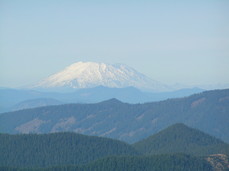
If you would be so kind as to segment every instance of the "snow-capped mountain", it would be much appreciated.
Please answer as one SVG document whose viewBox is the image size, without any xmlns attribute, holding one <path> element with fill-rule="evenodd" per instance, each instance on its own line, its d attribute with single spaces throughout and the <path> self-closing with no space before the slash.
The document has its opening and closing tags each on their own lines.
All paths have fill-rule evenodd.
<svg viewBox="0 0 229 171">
<path fill-rule="evenodd" d="M 98 86 L 112 87 L 116 88 L 120 88 L 132 86 L 141 89 L 145 90 L 160 91 L 164 91 L 169 90 L 167 86 L 151 79 L 143 74 L 128 66 L 123 64 L 114 64 L 114 65 L 102 63 L 88 62 L 77 62 L 67 67 L 63 70 L 45 79 L 36 85 L 36 87 L 45 88 L 56 88 L 60 87 L 79 88 L 90 88 Z"/>
</svg>

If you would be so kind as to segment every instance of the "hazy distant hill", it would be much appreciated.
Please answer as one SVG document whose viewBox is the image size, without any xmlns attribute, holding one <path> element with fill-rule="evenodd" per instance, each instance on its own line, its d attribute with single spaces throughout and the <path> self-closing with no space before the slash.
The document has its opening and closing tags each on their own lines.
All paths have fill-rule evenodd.
<svg viewBox="0 0 229 171">
<path fill-rule="evenodd" d="M 62 104 L 63 102 L 53 99 L 45 98 L 39 98 L 41 99 L 37 99 L 27 100 L 23 101 L 15 105 L 10 109 L 13 110 L 20 110 L 24 109 L 33 108 L 45 106 L 56 105 Z"/>
<path fill-rule="evenodd" d="M 24 90 L 12 89 L 0 89 L 0 112 L 4 112 L 11 111 L 17 109 L 37 107 L 42 106 L 46 106 L 46 104 L 50 104 L 50 105 L 62 103 L 62 104 L 71 103 L 94 103 L 99 102 L 113 98 L 119 99 L 124 102 L 133 103 L 140 103 L 154 101 L 164 100 L 169 98 L 182 97 L 190 95 L 196 93 L 202 92 L 204 90 L 197 88 L 187 89 L 183 89 L 175 91 L 169 92 L 163 92 L 157 93 L 143 92 L 133 87 L 119 88 L 111 88 L 100 86 L 94 88 L 78 89 L 73 91 L 67 92 L 55 92 L 55 89 L 43 89 L 39 91 L 37 90 L 30 90 L 22 89 Z M 50 91 L 53 90 L 54 92 Z"/>
<path fill-rule="evenodd" d="M 25 101 L 37 99 L 56 99 L 52 97 L 59 97 L 59 93 L 47 92 L 38 92 L 40 91 L 21 89 L 23 90 L 17 89 L 10 89 L 2 88 L 4 89 L 0 89 L 0 112 L 7 111 L 11 111 L 17 105 Z"/>
<path fill-rule="evenodd" d="M 134 144 L 133 146 L 140 152 L 148 155 L 151 154 L 166 154 L 183 153 L 195 155 L 201 155 L 201 156 L 213 154 L 228 154 L 229 156 L 229 145 L 223 142 L 222 141 L 202 132 L 196 129 L 190 128 L 186 126 L 183 124 L 175 124 L 162 131 L 143 140 Z"/>
<path fill-rule="evenodd" d="M 207 133 L 223 140 L 229 142 L 229 123 L 229 89 L 224 90 L 209 91 L 184 98 L 174 99 L 158 102 L 142 104 L 131 104 L 123 103 L 115 99 L 110 100 L 94 104 L 71 104 L 38 108 L 5 113 L 0 115 L 0 132 L 11 133 L 28 133 L 32 132 L 41 133 L 67 131 L 71 131 L 91 135 L 96 135 L 110 137 L 128 142 L 134 142 L 147 137 L 175 123 L 184 123 L 189 126 L 196 128 Z"/>
</svg>

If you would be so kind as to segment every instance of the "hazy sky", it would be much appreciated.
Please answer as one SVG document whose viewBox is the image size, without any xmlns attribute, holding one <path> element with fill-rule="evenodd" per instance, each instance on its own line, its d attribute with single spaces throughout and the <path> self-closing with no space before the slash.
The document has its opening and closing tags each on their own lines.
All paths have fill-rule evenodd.
<svg viewBox="0 0 229 171">
<path fill-rule="evenodd" d="M 134 68 L 155 80 L 168 84 L 178 83 L 191 85 L 198 84 L 229 84 L 229 0 L 172 1 L 154 0 L 145 1 L 141 0 L 136 1 L 132 0 L 117 0 L 113 1 L 105 0 L 39 0 L 35 1 L 27 0 L 0 0 L 0 86 L 6 86 L 15 87 L 34 83 L 58 71 L 75 62 L 82 61 L 89 61 L 111 63 L 124 63 Z"/>
</svg>

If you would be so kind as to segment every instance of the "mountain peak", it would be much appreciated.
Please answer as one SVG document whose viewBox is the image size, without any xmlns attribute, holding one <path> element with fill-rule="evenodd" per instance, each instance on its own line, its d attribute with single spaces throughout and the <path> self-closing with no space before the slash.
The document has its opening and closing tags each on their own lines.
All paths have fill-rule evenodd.
<svg viewBox="0 0 229 171">
<path fill-rule="evenodd" d="M 115 98 L 113 98 L 102 102 L 100 103 L 105 103 L 118 104 L 120 104 L 124 103 L 119 100 Z"/>
<path fill-rule="evenodd" d="M 59 87 L 80 88 L 90 88 L 98 86 L 102 86 L 116 88 L 120 88 L 132 86 L 141 89 L 148 90 L 161 91 L 168 90 L 168 87 L 160 83 L 149 78 L 143 74 L 128 66 L 124 64 L 114 64 L 114 65 L 102 63 L 90 62 L 78 62 L 72 64 L 61 71 L 45 79 L 36 85 L 36 87 L 41 88 L 55 88 Z"/>
<path fill-rule="evenodd" d="M 80 62 L 82 61 L 78 62 L 72 64 L 65 69 L 69 69 L 67 70 L 71 69 L 75 70 L 76 69 L 78 70 L 83 69 L 81 70 L 87 69 L 91 67 L 95 67 L 93 69 L 96 67 L 106 68 L 106 64 L 102 63 L 90 62 Z"/>
</svg>

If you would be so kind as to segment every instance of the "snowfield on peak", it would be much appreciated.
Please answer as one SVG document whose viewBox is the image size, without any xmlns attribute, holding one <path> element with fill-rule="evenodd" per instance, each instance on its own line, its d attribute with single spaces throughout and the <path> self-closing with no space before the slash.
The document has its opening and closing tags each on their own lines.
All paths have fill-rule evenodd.
<svg viewBox="0 0 229 171">
<path fill-rule="evenodd" d="M 120 88 L 132 86 L 143 90 L 160 91 L 165 91 L 170 89 L 165 85 L 151 79 L 143 74 L 128 66 L 123 64 L 114 64 L 114 65 L 102 63 L 88 62 L 77 62 L 67 67 L 63 70 L 45 79 L 36 85 L 36 87 L 45 88 L 70 87 L 68 88 L 90 88 L 98 86 L 102 86 L 116 88 Z"/>
</svg>

